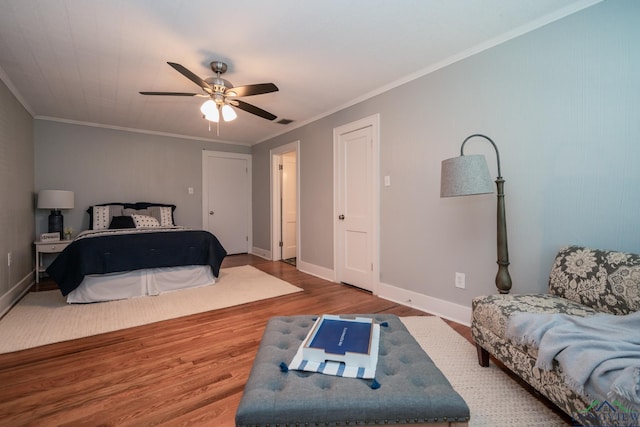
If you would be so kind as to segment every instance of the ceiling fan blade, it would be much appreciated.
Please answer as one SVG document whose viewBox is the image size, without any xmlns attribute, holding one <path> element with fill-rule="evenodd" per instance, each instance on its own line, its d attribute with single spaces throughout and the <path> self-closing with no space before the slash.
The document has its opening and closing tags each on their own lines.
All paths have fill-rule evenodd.
<svg viewBox="0 0 640 427">
<path fill-rule="evenodd" d="M 275 92 L 279 90 L 275 84 L 271 83 L 262 83 L 260 84 L 256 84 L 234 87 L 228 89 L 225 93 L 226 96 L 238 96 L 236 97 L 250 96 Z"/>
<path fill-rule="evenodd" d="M 167 62 L 169 65 L 186 77 L 193 82 L 199 86 L 208 93 L 212 94 L 213 90 L 210 84 L 205 81 L 195 74 L 180 64 L 177 63 Z"/>
<path fill-rule="evenodd" d="M 141 90 L 140 94 L 145 95 L 156 95 L 177 96 L 197 96 L 201 94 L 196 93 L 175 92 L 142 92 Z"/>
<path fill-rule="evenodd" d="M 239 100 L 233 100 L 229 103 L 240 109 L 268 120 L 273 120 L 278 117 L 266 111 L 255 106 Z"/>
</svg>

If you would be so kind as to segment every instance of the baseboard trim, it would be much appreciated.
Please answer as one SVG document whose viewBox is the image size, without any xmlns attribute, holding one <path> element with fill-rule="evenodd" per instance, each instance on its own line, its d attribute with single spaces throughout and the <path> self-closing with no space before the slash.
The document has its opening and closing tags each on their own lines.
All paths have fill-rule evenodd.
<svg viewBox="0 0 640 427">
<path fill-rule="evenodd" d="M 255 255 L 268 260 L 272 260 L 271 251 L 256 247 L 252 247 L 250 254 Z"/>
<path fill-rule="evenodd" d="M 297 269 L 300 271 L 314 276 L 334 283 L 334 271 L 335 270 L 319 266 L 297 259 L 296 264 Z"/>
<path fill-rule="evenodd" d="M 29 290 L 34 283 L 34 279 L 35 269 L 29 273 L 15 285 L 6 293 L 0 297 L 0 318 L 4 316 Z"/>
<path fill-rule="evenodd" d="M 378 292 L 377 296 L 403 305 L 418 309 L 470 327 L 471 312 L 471 308 L 448 301 L 422 294 L 383 283 L 379 283 L 377 287 Z"/>
<path fill-rule="evenodd" d="M 471 308 L 448 301 L 383 283 L 377 283 L 375 287 L 375 295 L 379 297 L 399 304 L 417 309 L 450 320 L 454 321 L 463 325 L 470 326 L 471 312 Z M 333 269 L 323 267 L 297 259 L 296 268 L 300 271 L 331 282 L 335 282 L 335 273 Z M 251 253 L 264 259 L 271 260 L 271 252 L 261 248 L 253 247 Z"/>
</svg>

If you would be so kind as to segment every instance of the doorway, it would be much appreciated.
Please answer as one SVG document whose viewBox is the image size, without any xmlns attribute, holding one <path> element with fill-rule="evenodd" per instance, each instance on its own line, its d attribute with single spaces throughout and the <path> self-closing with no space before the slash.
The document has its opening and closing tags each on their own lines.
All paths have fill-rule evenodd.
<svg viewBox="0 0 640 427">
<path fill-rule="evenodd" d="M 299 255 L 299 140 L 271 150 L 271 175 L 272 221 L 271 233 L 272 239 L 272 260 L 280 260 L 296 266 Z"/>
<path fill-rule="evenodd" d="M 379 271 L 379 159 L 379 115 L 376 114 L 334 129 L 334 257 L 335 281 L 349 284 L 375 293 Z"/>
</svg>

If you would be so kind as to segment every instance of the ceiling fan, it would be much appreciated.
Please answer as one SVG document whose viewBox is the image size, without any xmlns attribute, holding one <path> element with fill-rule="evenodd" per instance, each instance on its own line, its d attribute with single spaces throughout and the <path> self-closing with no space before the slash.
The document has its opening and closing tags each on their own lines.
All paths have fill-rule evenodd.
<svg viewBox="0 0 640 427">
<path fill-rule="evenodd" d="M 271 113 L 238 99 L 240 97 L 264 94 L 279 91 L 278 87 L 272 83 L 262 83 L 235 87 L 228 81 L 219 77 L 228 70 L 227 64 L 221 61 L 212 61 L 209 66 L 216 73 L 215 77 L 203 79 L 180 64 L 171 62 L 166 62 L 172 67 L 200 87 L 205 93 L 167 92 L 155 92 L 141 91 L 140 94 L 145 95 L 176 96 L 195 96 L 209 98 L 201 107 L 201 111 L 205 119 L 218 123 L 221 115 L 224 121 L 230 121 L 238 117 L 231 106 L 232 106 L 271 121 L 278 117 Z"/>
</svg>

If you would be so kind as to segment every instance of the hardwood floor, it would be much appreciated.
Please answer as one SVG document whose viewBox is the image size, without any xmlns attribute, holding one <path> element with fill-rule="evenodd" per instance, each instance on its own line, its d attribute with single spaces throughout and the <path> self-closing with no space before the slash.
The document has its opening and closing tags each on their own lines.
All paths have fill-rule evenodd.
<svg viewBox="0 0 640 427">
<path fill-rule="evenodd" d="M 233 426 L 235 413 L 267 320 L 276 315 L 359 313 L 392 313 L 400 316 L 429 315 L 423 312 L 382 299 L 352 287 L 333 283 L 299 272 L 293 266 L 280 262 L 271 262 L 248 254 L 226 257 L 223 267 L 249 264 L 302 288 L 304 292 L 94 336 L 7 354 L 0 354 L 0 426 L 137 426 L 156 425 Z M 457 331 L 471 342 L 469 327 L 448 322 Z M 52 289 L 52 283 L 45 280 L 39 289 Z"/>
</svg>

